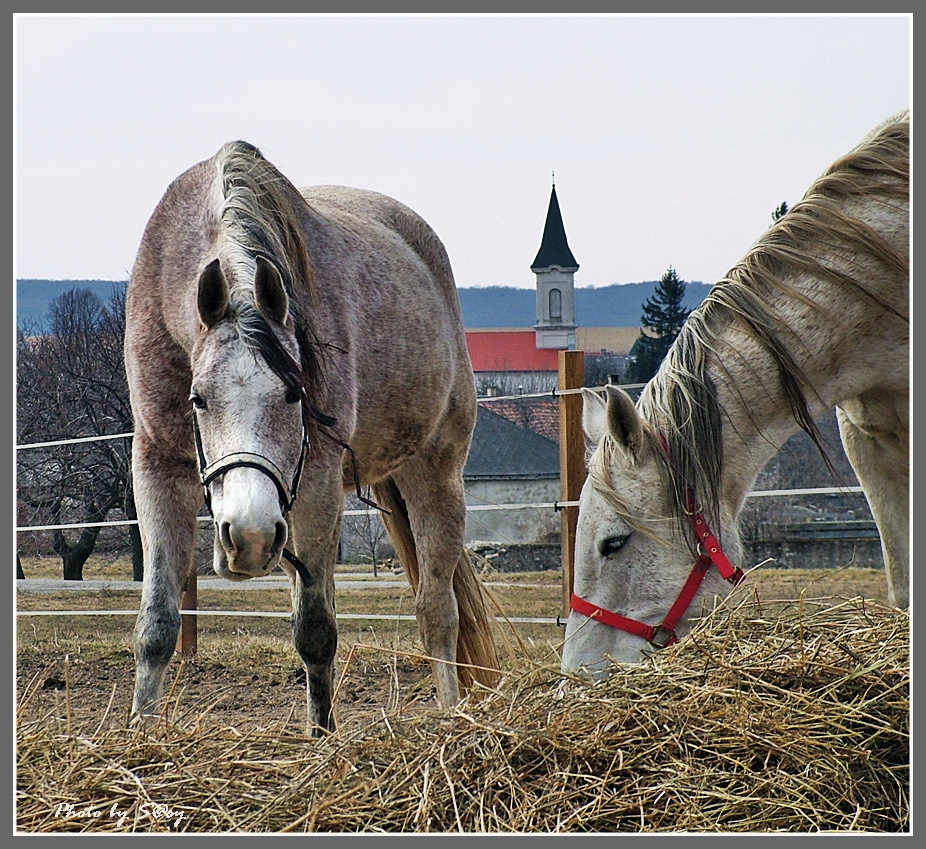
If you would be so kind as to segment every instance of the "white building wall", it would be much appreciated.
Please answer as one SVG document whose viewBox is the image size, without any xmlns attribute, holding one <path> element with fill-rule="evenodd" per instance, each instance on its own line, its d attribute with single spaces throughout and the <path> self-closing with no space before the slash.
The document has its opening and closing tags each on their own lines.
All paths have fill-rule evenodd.
<svg viewBox="0 0 926 849">
<path fill-rule="evenodd" d="M 501 545 L 540 544 L 558 540 L 560 532 L 560 515 L 552 507 L 509 510 L 480 510 L 467 512 L 466 539 L 467 545 L 476 542 L 493 542 Z M 539 480 L 465 481 L 465 491 L 467 506 L 518 504 L 555 503 L 560 497 L 560 483 L 557 479 Z"/>
</svg>

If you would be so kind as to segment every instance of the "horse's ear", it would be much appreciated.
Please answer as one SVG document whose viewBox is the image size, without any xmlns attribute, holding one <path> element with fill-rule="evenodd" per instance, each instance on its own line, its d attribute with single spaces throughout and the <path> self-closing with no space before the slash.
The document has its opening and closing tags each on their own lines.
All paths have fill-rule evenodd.
<svg viewBox="0 0 926 849">
<path fill-rule="evenodd" d="M 607 400 L 606 411 L 607 427 L 612 437 L 632 455 L 638 456 L 643 444 L 643 425 L 642 420 L 631 397 L 624 390 L 609 384 L 606 388 Z"/>
<path fill-rule="evenodd" d="M 289 299 L 279 272 L 275 265 L 259 255 L 256 260 L 256 267 L 254 289 L 256 306 L 263 315 L 279 324 L 285 324 L 289 311 Z"/>
<path fill-rule="evenodd" d="M 582 426 L 587 442 L 587 447 L 593 447 L 597 445 L 606 433 L 607 426 L 605 402 L 597 392 L 587 388 L 582 388 L 583 397 Z"/>
<path fill-rule="evenodd" d="M 211 328 L 225 317 L 229 303 L 229 291 L 227 282 L 220 266 L 219 260 L 215 259 L 204 269 L 199 278 L 197 306 L 200 319 L 206 328 Z"/>
</svg>

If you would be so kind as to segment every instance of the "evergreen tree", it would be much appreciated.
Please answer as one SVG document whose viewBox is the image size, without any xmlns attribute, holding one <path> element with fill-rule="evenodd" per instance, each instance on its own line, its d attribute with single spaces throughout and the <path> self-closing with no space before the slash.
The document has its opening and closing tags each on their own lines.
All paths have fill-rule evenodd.
<svg viewBox="0 0 926 849">
<path fill-rule="evenodd" d="M 779 207 L 778 207 L 772 212 L 771 216 L 773 220 L 773 223 L 776 222 L 786 214 L 789 208 L 788 203 L 783 200 Z"/>
<path fill-rule="evenodd" d="M 691 310 L 681 307 L 687 284 L 678 277 L 676 271 L 670 266 L 657 285 L 653 296 L 644 301 L 641 319 L 642 326 L 641 333 L 630 353 L 631 360 L 626 377 L 628 383 L 645 383 L 652 378 L 681 329 Z"/>
</svg>

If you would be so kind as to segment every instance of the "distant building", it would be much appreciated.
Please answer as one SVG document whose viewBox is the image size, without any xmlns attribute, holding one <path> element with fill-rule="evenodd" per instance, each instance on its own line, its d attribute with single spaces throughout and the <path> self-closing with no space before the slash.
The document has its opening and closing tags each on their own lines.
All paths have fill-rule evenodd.
<svg viewBox="0 0 926 849">
<path fill-rule="evenodd" d="M 551 391 L 556 386 L 559 350 L 583 350 L 586 356 L 598 358 L 604 364 L 598 371 L 616 382 L 623 370 L 626 358 L 640 331 L 638 327 L 578 327 L 575 314 L 575 274 L 580 266 L 569 246 L 554 182 L 551 191 L 540 247 L 530 267 L 536 278 L 536 321 L 532 328 L 494 328 L 466 329 L 467 341 L 479 396 L 507 396 Z"/>
<path fill-rule="evenodd" d="M 580 266 L 568 244 L 554 183 L 551 193 L 540 247 L 530 267 L 536 278 L 536 320 L 533 327 L 467 329 L 466 336 L 480 401 L 472 444 L 464 474 L 467 503 L 471 508 L 486 505 L 554 503 L 560 496 L 559 465 L 559 401 L 551 394 L 557 383 L 560 350 L 584 350 L 587 357 L 596 357 L 611 364 L 610 372 L 617 371 L 640 332 L 638 328 L 576 326 L 574 275 Z M 542 546 L 558 540 L 560 517 L 552 508 L 522 508 L 511 510 L 470 510 L 467 519 L 467 542 L 488 541 L 500 546 Z M 548 397 L 519 397 L 549 393 Z"/>
<path fill-rule="evenodd" d="M 479 394 L 502 396 L 550 391 L 556 385 L 559 350 L 574 350 L 576 346 L 574 275 L 580 266 L 569 247 L 554 183 L 552 187 L 540 247 L 530 267 L 536 276 L 536 321 L 533 328 L 467 330 L 467 341 Z"/>
<path fill-rule="evenodd" d="M 580 266 L 569 248 L 554 182 L 552 189 L 540 247 L 531 267 L 536 276 L 536 323 L 534 328 L 537 349 L 575 350 L 576 330 L 574 298 L 574 275 Z"/>
<path fill-rule="evenodd" d="M 513 397 L 483 400 L 479 406 L 507 419 L 511 422 L 557 443 L 559 439 L 559 400 L 552 397 L 531 397 L 527 398 Z"/>
<path fill-rule="evenodd" d="M 557 442 L 480 404 L 472 444 L 464 471 L 464 483 L 468 508 L 516 504 L 553 504 L 559 497 L 559 448 Z M 488 541 L 503 547 L 510 545 L 536 545 L 558 540 L 560 521 L 558 513 L 549 508 L 537 508 L 470 510 L 467 516 L 466 536 L 467 544 Z"/>
<path fill-rule="evenodd" d="M 477 393 L 482 396 L 494 395 L 501 396 L 548 391 L 556 385 L 558 366 L 558 349 L 536 347 L 536 332 L 530 329 L 481 329 L 467 332 L 467 342 L 477 385 Z"/>
</svg>

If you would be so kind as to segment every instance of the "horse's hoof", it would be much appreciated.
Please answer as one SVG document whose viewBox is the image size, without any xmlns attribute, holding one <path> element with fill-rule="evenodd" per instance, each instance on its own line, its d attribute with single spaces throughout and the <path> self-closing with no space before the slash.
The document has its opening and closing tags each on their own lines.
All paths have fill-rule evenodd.
<svg viewBox="0 0 926 849">
<path fill-rule="evenodd" d="M 161 714 L 153 713 L 137 713 L 132 715 L 129 722 L 129 728 L 151 736 L 162 736 L 169 731 L 175 731 L 180 730 L 180 726 L 175 722 L 168 719 Z"/>
<path fill-rule="evenodd" d="M 331 722 L 330 726 L 326 727 L 318 725 L 310 725 L 307 730 L 308 734 L 313 738 L 319 739 L 327 737 L 334 733 L 336 729 L 334 722 Z"/>
<path fill-rule="evenodd" d="M 129 722 L 129 727 L 138 728 L 146 728 L 152 726 L 161 716 L 157 714 L 145 713 L 138 713 L 136 712 L 131 715 Z"/>
</svg>

